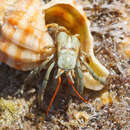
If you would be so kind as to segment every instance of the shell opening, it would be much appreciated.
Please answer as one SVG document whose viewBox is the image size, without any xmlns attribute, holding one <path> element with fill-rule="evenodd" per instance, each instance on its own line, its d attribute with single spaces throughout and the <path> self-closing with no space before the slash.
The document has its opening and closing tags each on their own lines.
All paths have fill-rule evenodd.
<svg viewBox="0 0 130 130">
<path fill-rule="evenodd" d="M 76 34 L 80 34 L 80 40 L 81 42 L 85 42 L 84 39 L 86 32 L 85 28 L 86 28 L 85 20 L 78 10 L 72 6 L 68 4 L 58 4 L 51 6 L 52 7 L 46 9 L 45 12 L 45 20 L 46 24 L 57 23 L 58 25 L 66 27 L 70 32 L 72 35 Z"/>
</svg>

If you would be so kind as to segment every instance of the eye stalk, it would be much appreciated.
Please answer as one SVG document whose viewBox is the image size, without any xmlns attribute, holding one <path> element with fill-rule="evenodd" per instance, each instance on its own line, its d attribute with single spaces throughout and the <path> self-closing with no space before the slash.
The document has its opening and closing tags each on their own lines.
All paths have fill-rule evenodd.
<svg viewBox="0 0 130 130">
<path fill-rule="evenodd" d="M 71 70 L 75 68 L 76 64 L 79 51 L 80 45 L 79 38 L 78 40 L 77 35 L 69 36 L 71 35 L 69 35 L 65 32 L 59 32 L 57 36 L 57 40 L 58 52 L 57 50 L 58 55 L 57 53 L 58 59 L 58 67 L 64 70 Z"/>
</svg>

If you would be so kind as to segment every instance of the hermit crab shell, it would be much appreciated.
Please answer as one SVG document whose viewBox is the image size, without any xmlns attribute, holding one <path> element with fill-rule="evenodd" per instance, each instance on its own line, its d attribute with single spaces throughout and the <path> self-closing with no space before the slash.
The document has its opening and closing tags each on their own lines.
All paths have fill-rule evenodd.
<svg viewBox="0 0 130 130">
<path fill-rule="evenodd" d="M 14 0 L 14 2 L 10 3 L 6 0 L 5 0 L 1 2 L 6 3 L 1 10 L 1 14 L 5 14 L 1 16 L 0 33 L 1 31 L 0 38 L 0 60 L 13 67 L 17 69 L 24 70 L 30 70 L 32 69 L 43 61 L 50 55 L 53 53 L 54 48 L 54 44 L 52 39 L 50 35 L 48 34 L 47 29 L 45 25 L 45 21 L 43 9 L 44 4 L 42 0 Z M 5 7 L 8 5 L 8 8 Z"/>
<path fill-rule="evenodd" d="M 13 0 L 15 1 L 8 6 L 11 8 L 2 9 L 1 13 L 3 13 L 0 23 L 0 60 L 9 65 L 17 69 L 24 70 L 31 70 L 45 60 L 52 54 L 55 52 L 55 48 L 54 43 L 52 39 L 47 30 L 46 25 L 52 23 L 56 23 L 65 27 L 69 30 L 71 34 L 79 34 L 79 38 L 81 45 L 81 50 L 87 53 L 87 57 L 90 66 L 97 75 L 99 77 L 106 79 L 109 73 L 105 67 L 101 65 L 94 55 L 93 50 L 93 39 L 90 32 L 89 27 L 89 22 L 86 17 L 86 15 L 83 10 L 81 6 L 77 4 L 75 0 L 53 0 L 45 5 L 42 0 Z M 99 90 L 104 87 L 97 81 L 86 71 L 84 71 L 84 75 L 85 87 L 91 89 L 95 90 Z M 8 0 L 3 0 L 6 1 Z"/>
</svg>

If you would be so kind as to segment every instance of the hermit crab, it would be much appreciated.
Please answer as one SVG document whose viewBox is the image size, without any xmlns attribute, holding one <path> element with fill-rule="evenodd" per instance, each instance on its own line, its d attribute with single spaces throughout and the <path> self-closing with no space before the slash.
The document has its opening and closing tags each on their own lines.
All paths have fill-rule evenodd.
<svg viewBox="0 0 130 130">
<path fill-rule="evenodd" d="M 94 90 L 101 90 L 106 82 L 106 79 L 109 73 L 107 69 L 102 65 L 99 62 L 94 55 L 93 50 L 93 39 L 89 27 L 90 24 L 81 6 L 77 4 L 75 0 L 53 0 L 45 4 L 42 0 L 14 0 L 10 1 L 6 0 L 2 0 L 0 4 L 0 61 L 4 62 L 10 66 L 23 71 L 32 70 L 28 77 L 38 73 L 45 68 L 47 70 L 41 88 L 39 89 L 38 100 L 40 106 L 42 107 L 43 96 L 46 88 L 50 73 L 54 67 L 54 66 L 58 66 L 57 75 L 54 77 L 59 79 L 58 87 L 59 87 L 61 80 L 60 76 L 64 73 L 68 80 L 71 85 L 75 84 L 76 89 L 78 90 L 80 94 L 83 92 L 83 87 L 88 88 Z"/>
</svg>

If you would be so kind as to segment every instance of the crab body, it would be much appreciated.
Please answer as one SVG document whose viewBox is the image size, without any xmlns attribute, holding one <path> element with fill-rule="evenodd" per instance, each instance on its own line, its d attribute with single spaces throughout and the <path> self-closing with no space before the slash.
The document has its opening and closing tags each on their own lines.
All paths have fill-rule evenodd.
<svg viewBox="0 0 130 130">
<path fill-rule="evenodd" d="M 63 32 L 59 33 L 59 34 L 57 38 L 58 46 L 58 64 L 59 68 L 61 68 L 65 70 L 72 69 L 74 69 L 76 65 L 78 55 L 79 51 L 80 43 L 78 39 L 76 38 L 74 37 L 76 36 L 72 36 L 72 38 L 67 35 L 66 33 Z"/>
<path fill-rule="evenodd" d="M 45 66 L 51 59 L 53 62 L 50 66 L 44 79 L 48 79 L 50 72 L 56 63 L 59 68 L 58 72 L 57 77 L 66 71 L 66 75 L 73 81 L 73 77 L 69 74 L 74 72 L 72 70 L 76 69 L 75 77 L 76 77 L 80 86 L 88 88 L 94 90 L 101 90 L 103 87 L 102 80 L 105 81 L 109 73 L 107 69 L 102 65 L 99 62 L 94 55 L 93 50 L 93 39 L 89 27 L 90 24 L 81 6 L 77 4 L 75 0 L 62 0 L 64 1 L 57 0 L 53 0 L 46 4 L 41 0 L 13 0 L 10 2 L 7 0 L 3 0 L 0 4 L 0 61 L 5 63 L 14 68 L 25 71 L 28 70 L 32 70 L 40 66 Z M 49 28 L 50 24 L 55 26 L 51 28 L 56 31 L 49 32 Z M 54 55 L 57 56 L 56 61 L 52 60 Z M 43 86 L 46 86 L 47 82 L 45 80 Z M 58 29 L 54 27 L 57 25 Z M 54 37 L 55 38 L 50 34 L 53 33 Z M 65 29 L 60 29 L 63 27 Z M 41 96 L 38 97 L 41 98 Z"/>
</svg>

